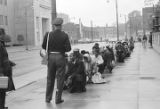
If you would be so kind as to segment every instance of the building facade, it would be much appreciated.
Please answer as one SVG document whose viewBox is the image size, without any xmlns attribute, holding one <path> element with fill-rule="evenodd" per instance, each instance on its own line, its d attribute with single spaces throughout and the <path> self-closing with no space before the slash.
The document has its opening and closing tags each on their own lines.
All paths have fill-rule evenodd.
<svg viewBox="0 0 160 109">
<path fill-rule="evenodd" d="M 69 15 L 63 13 L 59 13 L 58 12 L 57 17 L 63 18 L 63 24 L 66 24 L 70 22 L 70 20 Z"/>
<path fill-rule="evenodd" d="M 154 8 L 154 14 L 153 12 L 154 17 L 152 19 L 152 21 L 151 19 L 153 26 L 152 24 L 152 29 L 153 35 L 152 36 L 153 48 L 160 53 L 160 2 L 158 2 L 156 6 Z"/>
<path fill-rule="evenodd" d="M 13 30 L 14 26 L 14 0 L 0 0 L 0 28 L 4 28 L 6 32 L 6 34 L 10 35 L 13 42 L 14 40 L 13 41 L 14 33 L 14 28 Z"/>
<path fill-rule="evenodd" d="M 63 25 L 63 31 L 65 31 L 68 35 L 69 37 L 71 42 L 79 42 L 77 41 L 81 38 L 80 35 L 79 24 L 69 23 L 67 23 Z"/>
<path fill-rule="evenodd" d="M 7 34 L 8 34 L 11 36 L 12 44 L 18 44 L 20 43 L 18 39 L 19 36 L 24 37 L 21 39 L 25 39 L 21 42 L 23 45 L 36 45 L 34 46 L 41 45 L 41 42 L 42 44 L 44 34 L 48 31 L 51 31 L 52 27 L 51 22 L 52 21 L 51 14 L 52 12 L 51 3 L 52 5 L 51 0 L 0 0 L 0 27 L 5 28 Z M 56 5 L 57 4 L 53 5 L 56 6 Z"/>
<path fill-rule="evenodd" d="M 152 7 L 145 7 L 145 9 L 144 7 L 142 11 L 143 19 L 143 33 L 145 34 L 149 34 L 150 31 L 152 31 L 152 27 L 153 23 L 152 25 L 153 22 L 152 21 L 154 13 L 154 8 Z"/>
<path fill-rule="evenodd" d="M 42 43 L 43 37 L 46 32 L 51 30 L 51 0 L 16 0 L 15 5 L 15 32 L 16 39 L 19 35 L 24 36 L 25 41 L 24 42 L 24 43 L 30 45 L 40 45 Z M 16 43 L 18 43 L 17 41 Z"/>
<path fill-rule="evenodd" d="M 129 39 L 132 35 L 135 39 L 138 35 L 138 31 L 140 31 L 144 28 L 142 28 L 142 24 L 148 25 L 148 22 L 146 22 L 142 23 L 142 16 L 140 11 L 135 10 L 131 12 L 128 14 L 128 22 L 129 30 L 128 34 L 129 32 L 129 37 L 128 37 Z M 146 27 L 145 28 L 144 30 L 146 30 L 148 26 Z M 147 16 L 146 18 L 148 18 Z"/>
</svg>

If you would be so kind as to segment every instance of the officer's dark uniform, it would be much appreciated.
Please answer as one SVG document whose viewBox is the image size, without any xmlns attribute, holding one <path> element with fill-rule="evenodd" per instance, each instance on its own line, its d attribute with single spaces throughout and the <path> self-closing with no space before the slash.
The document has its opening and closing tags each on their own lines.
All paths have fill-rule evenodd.
<svg viewBox="0 0 160 109">
<path fill-rule="evenodd" d="M 71 49 L 70 41 L 69 40 L 68 35 L 64 32 L 60 30 L 62 29 L 56 29 L 56 30 L 49 33 L 50 34 L 49 36 L 48 53 L 49 53 L 48 66 L 47 84 L 46 95 L 46 102 L 50 102 L 52 99 L 53 89 L 54 91 L 55 76 L 57 79 L 57 83 L 56 100 L 56 104 L 63 102 L 63 100 L 61 99 L 63 88 L 65 75 L 66 61 L 65 56 L 65 52 L 69 52 Z M 57 26 L 61 26 L 63 22 L 64 21 L 60 18 L 56 18 L 54 22 L 54 25 Z M 46 49 L 46 46 L 48 33 L 47 33 L 44 38 L 43 45 L 42 43 L 42 48 Z"/>
</svg>

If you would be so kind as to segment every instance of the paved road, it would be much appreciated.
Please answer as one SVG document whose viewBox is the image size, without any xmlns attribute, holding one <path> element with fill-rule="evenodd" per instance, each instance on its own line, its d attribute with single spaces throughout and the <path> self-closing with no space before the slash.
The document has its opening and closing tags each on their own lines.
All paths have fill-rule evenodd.
<svg viewBox="0 0 160 109">
<path fill-rule="evenodd" d="M 66 91 L 64 92 L 63 97 L 65 100 L 64 104 L 56 105 L 54 103 L 54 99 L 49 105 L 44 102 L 45 95 L 46 79 L 42 79 L 36 82 L 18 90 L 12 93 L 7 96 L 7 105 L 12 109 L 36 109 L 34 108 L 41 109 L 98 109 L 96 108 L 103 109 L 160 109 L 160 85 L 159 87 L 160 81 L 160 55 L 156 53 L 153 49 L 142 49 L 141 44 L 137 44 L 135 49 L 131 57 L 126 60 L 125 63 L 120 64 L 113 70 L 113 74 L 111 76 L 107 76 L 105 80 L 109 81 L 105 84 L 97 84 L 87 85 L 87 93 L 81 93 L 71 94 Z"/>
</svg>

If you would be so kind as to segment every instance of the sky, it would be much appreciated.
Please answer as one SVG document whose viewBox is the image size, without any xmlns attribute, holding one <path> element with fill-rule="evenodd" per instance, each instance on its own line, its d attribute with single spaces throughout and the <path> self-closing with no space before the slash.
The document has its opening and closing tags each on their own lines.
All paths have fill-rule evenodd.
<svg viewBox="0 0 160 109">
<path fill-rule="evenodd" d="M 83 25 L 90 26 L 91 24 L 90 22 L 92 21 L 93 22 L 93 26 L 106 26 L 106 24 L 111 25 L 115 25 L 116 23 L 116 15 L 115 0 L 57 0 L 57 12 L 60 13 L 64 13 L 69 15 L 71 21 L 77 23 L 79 22 L 79 17 L 81 20 Z M 124 23 L 125 19 L 125 15 L 134 10 L 138 10 L 141 11 L 144 6 L 144 0 L 117 0 L 118 2 L 119 21 L 119 22 Z"/>
</svg>

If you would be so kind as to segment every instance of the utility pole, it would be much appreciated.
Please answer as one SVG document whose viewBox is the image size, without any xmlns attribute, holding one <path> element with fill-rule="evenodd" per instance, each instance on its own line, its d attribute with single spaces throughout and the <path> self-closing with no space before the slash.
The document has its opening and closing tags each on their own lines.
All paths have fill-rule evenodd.
<svg viewBox="0 0 160 109">
<path fill-rule="evenodd" d="M 125 33 L 126 31 L 125 39 L 127 39 L 127 19 L 125 14 Z"/>
<path fill-rule="evenodd" d="M 132 32 L 131 29 L 132 31 L 131 27 L 132 29 L 131 17 L 129 15 L 129 25 L 130 37 L 131 37 Z"/>
<path fill-rule="evenodd" d="M 91 36 L 93 42 L 93 21 L 90 22 L 91 26 Z"/>
<path fill-rule="evenodd" d="M 51 5 L 52 13 L 51 11 L 52 23 L 52 30 L 54 30 L 53 22 L 56 17 L 57 17 L 56 6 L 56 0 L 51 0 Z"/>
<path fill-rule="evenodd" d="M 28 27 L 27 22 L 28 24 L 27 19 L 27 5 L 25 8 L 25 19 L 26 29 L 25 27 L 26 31 L 26 50 L 28 50 Z"/>
<path fill-rule="evenodd" d="M 83 39 L 84 38 L 83 35 L 82 23 L 80 17 L 79 19 L 79 25 L 80 37 Z"/>
<path fill-rule="evenodd" d="M 117 0 L 115 0 L 116 6 L 116 16 L 117 28 L 117 41 L 119 41 L 119 27 L 118 14 L 118 4 Z"/>
</svg>

